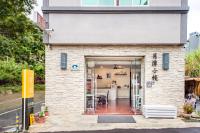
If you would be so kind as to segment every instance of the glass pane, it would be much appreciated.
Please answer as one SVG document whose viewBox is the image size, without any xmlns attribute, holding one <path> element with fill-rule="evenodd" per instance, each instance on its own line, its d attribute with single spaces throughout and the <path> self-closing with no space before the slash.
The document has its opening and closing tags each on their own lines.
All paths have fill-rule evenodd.
<svg viewBox="0 0 200 133">
<path fill-rule="evenodd" d="M 83 0 L 83 3 L 81 4 L 86 5 L 90 5 L 88 6 L 92 5 L 90 6 L 98 5 L 98 1 L 100 0 Z"/>
<path fill-rule="evenodd" d="M 113 6 L 114 4 L 114 0 L 99 0 L 99 5 L 109 6 Z"/>
<path fill-rule="evenodd" d="M 141 81 L 141 64 L 140 60 L 136 59 L 132 62 L 132 67 L 131 71 L 132 75 L 132 87 L 131 91 L 132 107 L 137 110 L 141 110 L 142 104 L 142 96 Z"/>
<path fill-rule="evenodd" d="M 131 6 L 132 4 L 132 0 L 120 0 L 119 3 L 120 6 Z"/>
<path fill-rule="evenodd" d="M 133 0 L 133 5 L 140 5 L 140 1 L 142 0 Z"/>
<path fill-rule="evenodd" d="M 87 73 L 86 78 L 86 87 L 85 94 L 86 104 L 85 102 L 86 106 L 85 105 L 86 109 L 86 113 L 87 112 L 89 113 L 94 112 L 95 106 L 95 87 L 96 89 L 95 84 L 95 71 L 94 67 L 89 65 L 90 64 L 92 63 L 86 62 L 87 66 L 86 71 L 87 72 L 86 75 Z"/>
<path fill-rule="evenodd" d="M 148 0 L 141 0 L 141 5 L 148 5 Z"/>
<path fill-rule="evenodd" d="M 147 5 L 148 4 L 148 0 L 133 0 L 133 5 Z"/>
</svg>

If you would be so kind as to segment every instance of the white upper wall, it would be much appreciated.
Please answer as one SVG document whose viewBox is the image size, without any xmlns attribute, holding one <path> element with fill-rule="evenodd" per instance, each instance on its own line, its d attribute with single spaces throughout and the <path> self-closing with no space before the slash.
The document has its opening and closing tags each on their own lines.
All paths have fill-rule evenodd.
<svg viewBox="0 0 200 133">
<path fill-rule="evenodd" d="M 80 6 L 81 4 L 81 0 L 49 0 L 49 6 Z"/>
<path fill-rule="evenodd" d="M 149 6 L 181 6 L 181 1 L 183 0 L 149 0 Z M 81 0 L 49 0 L 49 6 L 80 6 L 81 4 Z"/>
<path fill-rule="evenodd" d="M 180 43 L 180 27 L 181 15 L 179 14 L 119 14 L 49 14 L 49 28 L 53 28 L 54 30 L 51 35 L 49 39 L 49 43 L 53 43 L 55 44 L 62 43 L 60 44 L 69 43 L 96 43 L 94 44 L 103 43 L 122 44 L 126 43 L 130 44 L 145 43 L 143 44 L 149 43 L 153 44 L 154 43 Z"/>
<path fill-rule="evenodd" d="M 181 6 L 181 0 L 149 0 L 149 5 L 152 6 Z"/>
</svg>

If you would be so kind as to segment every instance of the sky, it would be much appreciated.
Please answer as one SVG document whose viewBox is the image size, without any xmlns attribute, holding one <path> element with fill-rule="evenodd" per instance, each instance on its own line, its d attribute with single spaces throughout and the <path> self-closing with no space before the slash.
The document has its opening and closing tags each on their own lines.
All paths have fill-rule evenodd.
<svg viewBox="0 0 200 133">
<path fill-rule="evenodd" d="M 189 6 L 190 6 L 190 10 L 188 14 L 188 36 L 189 34 L 189 33 L 194 32 L 199 32 L 200 34 L 200 0 L 188 0 Z M 44 0 L 37 0 L 37 4 L 38 3 L 34 10 L 37 11 L 42 14 L 41 8 L 42 4 L 42 1 Z M 33 15 L 34 14 L 30 15 L 30 18 L 33 19 Z"/>
</svg>

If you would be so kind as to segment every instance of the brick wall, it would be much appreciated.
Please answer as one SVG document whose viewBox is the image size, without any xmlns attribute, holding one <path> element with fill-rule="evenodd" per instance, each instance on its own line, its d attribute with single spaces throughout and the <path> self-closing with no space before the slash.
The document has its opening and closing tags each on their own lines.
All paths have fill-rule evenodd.
<svg viewBox="0 0 200 133">
<path fill-rule="evenodd" d="M 85 71 L 84 73 L 85 65 L 85 56 L 144 56 L 144 85 L 143 89 L 145 90 L 144 97 L 145 104 L 163 104 L 176 105 L 180 110 L 182 106 L 184 101 L 184 48 L 181 46 L 52 46 L 52 50 L 46 47 L 46 98 L 45 96 L 46 103 L 49 108 L 51 114 L 74 114 L 81 115 L 84 111 L 84 97 Z M 153 53 L 157 53 L 158 59 L 157 58 L 158 64 L 158 77 L 159 79 L 152 88 L 146 88 L 146 82 L 151 81 L 153 68 L 152 65 Z M 162 71 L 162 54 L 167 51 L 170 55 L 170 67 L 168 71 Z M 60 52 L 64 52 L 68 54 L 68 69 L 64 71 L 60 69 Z M 71 71 L 71 64 L 80 64 L 80 71 Z"/>
</svg>

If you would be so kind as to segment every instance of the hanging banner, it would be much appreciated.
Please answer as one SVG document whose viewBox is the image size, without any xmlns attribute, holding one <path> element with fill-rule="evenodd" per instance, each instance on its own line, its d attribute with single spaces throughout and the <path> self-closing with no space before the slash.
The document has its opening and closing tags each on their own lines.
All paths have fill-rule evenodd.
<svg viewBox="0 0 200 133">
<path fill-rule="evenodd" d="M 25 68 L 22 72 L 22 127 L 23 131 L 26 130 L 28 130 L 30 125 L 30 114 L 34 113 L 33 112 L 33 108 L 34 104 L 33 105 L 34 91 L 34 71 L 26 69 Z"/>
</svg>

